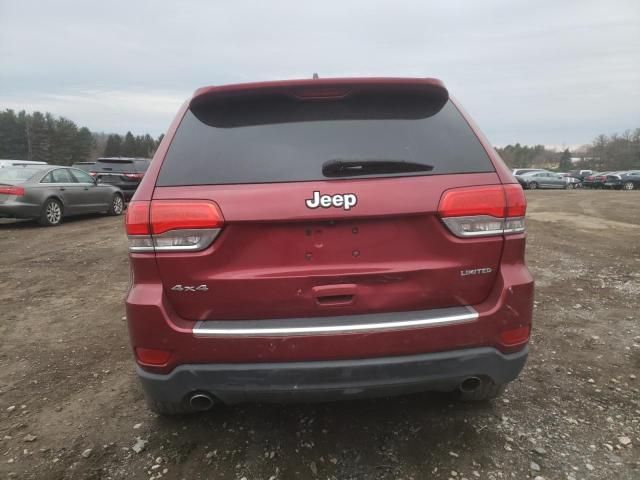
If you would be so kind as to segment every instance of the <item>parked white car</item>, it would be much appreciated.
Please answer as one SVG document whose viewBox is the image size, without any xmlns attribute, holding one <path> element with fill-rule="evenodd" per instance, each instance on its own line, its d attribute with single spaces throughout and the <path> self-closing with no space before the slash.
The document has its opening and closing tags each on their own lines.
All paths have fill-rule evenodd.
<svg viewBox="0 0 640 480">
<path fill-rule="evenodd" d="M 18 160 L 4 159 L 0 159 L 0 168 L 13 167 L 17 166 L 30 165 L 46 165 L 47 162 L 40 161 Z"/>
<path fill-rule="evenodd" d="M 579 178 L 575 177 L 570 173 L 561 173 L 557 173 L 560 175 L 564 178 L 567 184 L 567 187 L 571 189 L 578 188 L 582 187 L 582 182 Z"/>
</svg>

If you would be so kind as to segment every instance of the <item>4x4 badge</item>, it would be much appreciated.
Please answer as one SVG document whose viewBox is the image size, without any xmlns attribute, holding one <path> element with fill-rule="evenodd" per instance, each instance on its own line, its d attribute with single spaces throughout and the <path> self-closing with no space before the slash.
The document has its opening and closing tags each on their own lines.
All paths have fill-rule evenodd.
<svg viewBox="0 0 640 480">
<path fill-rule="evenodd" d="M 357 204 L 357 196 L 351 193 L 330 195 L 321 195 L 319 191 L 314 191 L 312 198 L 305 200 L 306 206 L 311 209 L 322 208 L 328 208 L 332 207 L 341 208 L 345 210 L 349 210 Z"/>
<path fill-rule="evenodd" d="M 206 284 L 202 284 L 197 286 L 193 285 L 192 286 L 188 285 L 183 285 L 177 284 L 171 288 L 172 291 L 183 292 L 205 292 L 209 290 Z"/>
</svg>

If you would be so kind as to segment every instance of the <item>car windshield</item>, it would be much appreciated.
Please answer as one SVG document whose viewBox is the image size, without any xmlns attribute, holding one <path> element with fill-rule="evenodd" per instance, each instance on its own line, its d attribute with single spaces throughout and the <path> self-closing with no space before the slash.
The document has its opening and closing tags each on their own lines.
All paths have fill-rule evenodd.
<svg viewBox="0 0 640 480">
<path fill-rule="evenodd" d="M 43 170 L 44 167 L 30 166 L 28 167 L 12 167 L 0 169 L 0 183 L 17 183 L 24 182 L 28 180 L 32 177 L 39 172 Z"/>
</svg>

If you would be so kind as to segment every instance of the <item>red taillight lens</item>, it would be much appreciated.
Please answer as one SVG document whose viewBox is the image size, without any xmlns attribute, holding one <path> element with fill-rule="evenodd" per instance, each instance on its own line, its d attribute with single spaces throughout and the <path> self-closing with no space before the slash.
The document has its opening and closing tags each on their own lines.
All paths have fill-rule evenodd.
<svg viewBox="0 0 640 480">
<path fill-rule="evenodd" d="M 124 176 L 131 179 L 141 179 L 144 177 L 144 173 L 125 173 Z"/>
<path fill-rule="evenodd" d="M 150 206 L 149 202 L 142 202 L 138 201 L 136 202 L 130 202 L 125 215 L 125 221 L 126 233 L 129 235 L 150 235 L 150 229 L 149 212 Z"/>
<path fill-rule="evenodd" d="M 217 205 L 213 202 L 197 200 L 154 200 L 151 204 L 151 233 L 157 235 L 173 230 L 196 229 L 216 229 L 222 227 L 224 223 L 224 219 Z"/>
<path fill-rule="evenodd" d="M 125 218 L 126 229 L 129 240 L 129 251 L 134 252 L 168 252 L 197 251 L 208 247 L 216 237 L 224 224 L 224 219 L 220 210 L 214 202 L 203 200 L 154 200 L 150 202 L 131 202 Z"/>
<path fill-rule="evenodd" d="M 441 217 L 457 217 L 466 216 L 487 215 L 500 218 L 504 217 L 505 205 L 505 195 L 502 185 L 496 186 L 488 186 L 461 188 L 453 189 L 445 191 L 440 201 L 438 210 Z"/>
<path fill-rule="evenodd" d="M 508 184 L 504 185 L 504 189 L 506 200 L 506 208 L 505 217 L 523 217 L 526 212 L 526 198 L 522 187 L 518 184 Z"/>
<path fill-rule="evenodd" d="M 530 325 L 519 327 L 514 329 L 506 330 L 500 333 L 500 342 L 503 346 L 508 347 L 520 346 L 528 341 L 530 333 Z"/>
<path fill-rule="evenodd" d="M 520 233 L 524 231 L 524 216 L 526 209 L 526 199 L 519 183 L 518 184 L 498 185 L 456 188 L 445 191 L 441 198 L 438 209 L 439 215 L 445 224 L 453 234 L 459 237 L 472 237 L 498 235 L 510 233 Z"/>
<path fill-rule="evenodd" d="M 171 352 L 169 351 L 157 349 L 152 349 L 136 347 L 135 352 L 137 358 L 139 362 L 146 365 L 161 366 L 166 365 L 169 360 L 171 356 Z"/>
<path fill-rule="evenodd" d="M 12 195 L 17 196 L 24 196 L 25 191 L 23 187 L 14 186 L 10 186 L 8 187 L 0 187 L 0 194 Z"/>
</svg>

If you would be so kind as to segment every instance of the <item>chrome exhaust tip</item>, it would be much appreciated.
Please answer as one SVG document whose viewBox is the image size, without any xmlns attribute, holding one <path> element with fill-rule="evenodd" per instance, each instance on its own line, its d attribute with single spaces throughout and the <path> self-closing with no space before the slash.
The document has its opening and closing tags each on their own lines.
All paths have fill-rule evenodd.
<svg viewBox="0 0 640 480">
<path fill-rule="evenodd" d="M 459 387 L 460 391 L 465 393 L 469 393 L 474 391 L 478 389 L 482 384 L 482 380 L 477 377 L 469 377 L 462 381 Z"/>
<path fill-rule="evenodd" d="M 195 411 L 206 411 L 212 408 L 214 404 L 214 402 L 211 396 L 207 394 L 203 393 L 194 393 L 189 399 L 189 404 L 191 408 Z"/>
</svg>

